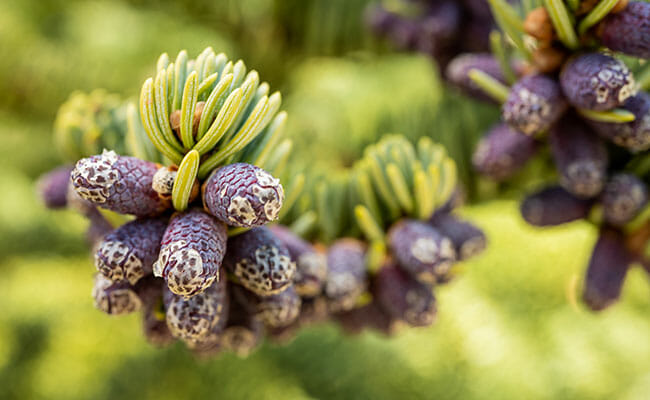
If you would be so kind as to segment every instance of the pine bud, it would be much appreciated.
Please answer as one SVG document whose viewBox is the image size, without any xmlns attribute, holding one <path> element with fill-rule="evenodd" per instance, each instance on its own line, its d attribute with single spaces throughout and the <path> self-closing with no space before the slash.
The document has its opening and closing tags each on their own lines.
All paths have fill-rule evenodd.
<svg viewBox="0 0 650 400">
<path fill-rule="evenodd" d="M 130 313 L 138 310 L 141 306 L 141 302 L 136 292 L 133 287 L 129 285 L 127 281 L 114 282 L 106 278 L 100 274 L 96 274 L 92 295 L 95 301 L 95 307 L 104 312 L 111 315 L 120 315 Z"/>
<path fill-rule="evenodd" d="M 521 214 L 525 221 L 532 225 L 541 227 L 558 225 L 581 219 L 586 218 L 589 214 L 593 201 L 577 198 L 560 186 L 550 186 L 529 195 L 522 202 L 520 208 Z"/>
<path fill-rule="evenodd" d="M 621 173 L 611 177 L 605 186 L 601 197 L 601 201 L 603 206 L 603 217 L 606 222 L 614 226 L 621 226 L 629 222 L 644 208 L 648 201 L 648 197 L 647 188 L 644 182 L 634 175 L 625 173 Z"/>
<path fill-rule="evenodd" d="M 610 49 L 614 51 L 641 58 L 646 59 L 650 58 L 650 4 L 645 2 L 630 2 L 623 10 L 617 13 L 610 13 L 601 23 L 598 29 L 599 36 L 603 44 Z"/>
<path fill-rule="evenodd" d="M 565 96 L 573 106 L 584 109 L 600 111 L 608 110 L 622 105 L 628 98 L 636 94 L 636 85 L 632 74 L 623 62 L 605 54 L 597 53 L 589 53 L 570 59 L 565 65 L 560 74 L 560 83 Z"/>
<path fill-rule="evenodd" d="M 250 228 L 264 225 L 277 219 L 284 199 L 284 194 L 282 186 L 279 181 L 267 172 L 253 165 L 242 163 L 236 163 L 219 168 L 210 176 L 204 185 L 203 192 L 204 207 L 219 220 L 229 225 L 233 226 Z"/>
<path fill-rule="evenodd" d="M 128 280 L 130 284 L 134 284 L 143 276 L 151 274 L 153 264 L 157 259 L 160 249 L 160 243 L 167 225 L 166 221 L 159 219 L 138 219 L 123 225 L 103 238 L 95 254 L 95 265 L 101 274 L 113 281 L 118 281 L 124 279 Z"/>
<path fill-rule="evenodd" d="M 552 152 L 556 167 L 560 175 L 560 184 L 568 191 L 577 197 L 588 198 L 598 195 L 602 189 L 607 178 L 606 171 L 608 163 L 608 154 L 604 144 L 583 122 L 572 115 L 566 115 L 551 131 L 549 137 Z"/>
<path fill-rule="evenodd" d="M 435 213 L 428 222 L 444 236 L 449 238 L 452 242 L 459 260 L 465 260 L 481 253 L 486 248 L 487 242 L 486 237 L 482 230 L 475 226 L 465 221 L 463 221 L 451 214 L 445 213 Z"/>
<path fill-rule="evenodd" d="M 650 148 L 650 95 L 644 92 L 639 92 L 636 96 L 631 97 L 623 104 L 622 108 L 631 112 L 635 115 L 635 120 L 630 122 L 622 123 L 612 123 L 589 121 L 591 125 L 600 136 L 612 142 L 617 145 L 625 148 L 632 152 L 639 152 L 644 151 Z"/>
<path fill-rule="evenodd" d="M 392 263 L 388 263 L 381 268 L 374 277 L 372 288 L 373 295 L 380 307 L 389 315 L 393 318 L 403 320 L 412 326 L 429 326 L 433 321 L 437 312 L 435 299 L 431 287 L 421 283 L 414 279 L 405 272 Z"/>
<path fill-rule="evenodd" d="M 522 168 L 536 153 L 539 146 L 537 141 L 531 137 L 515 131 L 506 124 L 501 123 L 493 127 L 480 141 L 472 157 L 473 166 L 479 173 L 497 181 L 501 181 L 510 178 Z"/>
<path fill-rule="evenodd" d="M 289 252 L 291 258 L 296 264 L 296 272 L 294 276 L 293 283 L 295 289 L 298 294 L 303 297 L 311 297 L 319 295 L 321 292 L 327 276 L 327 261 L 325 255 L 319 252 L 309 243 L 296 235 L 287 228 L 283 226 L 270 226 L 269 228 L 275 236 L 285 245 Z"/>
<path fill-rule="evenodd" d="M 345 238 L 336 241 L 329 247 L 327 255 L 328 274 L 325 286 L 325 294 L 328 300 L 328 304 L 330 311 L 335 312 L 349 310 L 355 306 L 360 296 L 366 291 L 367 285 L 366 279 L 367 275 L 366 271 L 365 256 L 366 248 L 363 243 L 355 239 Z"/>
<path fill-rule="evenodd" d="M 545 75 L 530 75 L 521 79 L 512 86 L 508 97 L 502 109 L 503 120 L 514 129 L 527 135 L 535 135 L 548 129 L 559 119 L 566 110 L 568 106 L 556 81 Z"/>
<path fill-rule="evenodd" d="M 247 289 L 261 296 L 267 296 L 279 293 L 287 289 L 291 284 L 296 271 L 296 265 L 291 259 L 287 249 L 273 234 L 267 227 L 258 227 L 230 238 L 227 246 L 228 250 L 224 262 L 225 267 L 238 278 L 239 283 Z"/>
<path fill-rule="evenodd" d="M 226 251 L 227 232 L 225 225 L 217 221 L 211 216 L 200 210 L 191 210 L 186 212 L 175 214 L 170 221 L 162 238 L 160 254 L 153 266 L 153 272 L 155 276 L 164 278 L 170 290 L 174 293 L 188 298 L 202 292 L 220 279 L 219 270 Z"/>
<path fill-rule="evenodd" d="M 410 274 L 418 281 L 429 284 L 434 284 L 438 278 L 446 275 L 456 259 L 456 254 L 453 244 L 450 239 L 444 236 L 437 230 L 424 222 L 413 220 L 402 220 L 393 225 L 388 232 L 388 245 L 396 261 L 402 269 Z"/>
<path fill-rule="evenodd" d="M 101 154 L 79 160 L 71 174 L 71 180 L 77 193 L 84 199 L 89 201 L 98 206 L 123 214 L 131 214 L 139 217 L 143 217 L 159 215 L 170 207 L 170 202 L 161 198 L 152 188 L 152 179 L 159 167 L 154 163 L 127 156 L 118 156 L 114 151 L 105 151 Z"/>
<path fill-rule="evenodd" d="M 620 296 L 622 286 L 630 264 L 633 260 L 633 255 L 629 253 L 625 246 L 623 234 L 615 230 L 606 228 L 602 228 L 590 259 L 585 280 L 583 296 L 583 300 L 592 310 L 597 311 L 603 310 L 618 300 Z"/>
<path fill-rule="evenodd" d="M 73 166 L 65 165 L 56 168 L 40 177 L 37 184 L 37 189 L 42 201 L 47 208 L 54 209 L 63 208 L 67 206 L 67 193 L 70 180 L 70 176 Z"/>
</svg>

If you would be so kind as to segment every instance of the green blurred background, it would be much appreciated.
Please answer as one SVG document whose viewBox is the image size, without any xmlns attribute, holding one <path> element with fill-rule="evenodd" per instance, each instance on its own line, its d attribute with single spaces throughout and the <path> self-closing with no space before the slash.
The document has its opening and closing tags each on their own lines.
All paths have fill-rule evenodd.
<svg viewBox="0 0 650 400">
<path fill-rule="evenodd" d="M 434 65 L 425 57 L 393 53 L 366 33 L 360 19 L 367 0 L 195 0 L 185 1 L 139 0 L 88 2 L 69 0 L 26 0 L 0 3 L 0 253 L 0 399 L 334 398 L 339 399 L 443 398 L 474 399 L 645 399 L 650 398 L 650 292 L 647 273 L 632 269 L 620 304 L 597 316 L 587 311 L 575 301 L 596 231 L 584 222 L 546 230 L 528 228 L 518 215 L 514 192 L 496 199 L 494 188 L 472 176 L 467 166 L 472 147 L 483 130 L 498 117 L 493 109 L 461 99 L 445 90 Z M 208 45 L 235 58 L 241 57 L 276 89 L 281 90 L 290 119 L 288 130 L 296 143 L 294 165 L 347 166 L 382 133 L 401 132 L 413 139 L 426 134 L 448 146 L 473 197 L 485 200 L 462 208 L 462 214 L 485 229 L 491 245 L 484 255 L 462 266 L 460 278 L 438 291 L 440 317 L 432 328 L 407 330 L 391 340 L 370 333 L 349 339 L 331 325 L 307 329 L 285 348 L 268 343 L 246 360 L 228 354 L 212 361 L 197 361 L 180 344 L 161 350 L 149 346 L 141 335 L 138 315 L 110 319 L 93 308 L 90 293 L 93 269 L 83 237 L 86 222 L 72 212 L 46 212 L 35 197 L 34 181 L 40 174 L 62 162 L 52 147 L 51 131 L 56 110 L 72 91 L 99 88 L 135 97 L 145 77 L 153 72 L 157 56 L 163 51 L 173 54 L 186 47 L 192 56 Z"/>
</svg>

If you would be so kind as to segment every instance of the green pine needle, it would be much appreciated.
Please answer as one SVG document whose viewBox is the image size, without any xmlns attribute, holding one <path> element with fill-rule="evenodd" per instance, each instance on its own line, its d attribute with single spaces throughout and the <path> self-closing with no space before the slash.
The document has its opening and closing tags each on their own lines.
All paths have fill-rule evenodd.
<svg viewBox="0 0 650 400">
<path fill-rule="evenodd" d="M 203 155 L 212 150 L 217 143 L 222 137 L 231 125 L 240 109 L 242 101 L 242 92 L 240 88 L 238 88 L 230 94 L 224 103 L 212 124 L 206 133 L 193 148 Z"/>
<path fill-rule="evenodd" d="M 413 212 L 414 207 L 413 200 L 404 176 L 400 171 L 400 170 L 395 163 L 389 163 L 386 167 L 386 172 L 391 184 L 391 188 L 394 192 L 403 209 L 409 214 Z"/>
<path fill-rule="evenodd" d="M 384 241 L 384 233 L 381 227 L 373 217 L 369 210 L 365 206 L 361 205 L 357 205 L 354 209 L 355 217 L 359 226 L 364 234 L 368 240 L 373 241 Z"/>
<path fill-rule="evenodd" d="M 578 109 L 579 113 L 586 118 L 596 121 L 600 122 L 615 123 L 626 123 L 631 122 L 635 120 L 635 115 L 631 112 L 627 110 L 623 109 L 616 109 L 605 111 L 596 111 L 584 109 Z"/>
<path fill-rule="evenodd" d="M 175 209 L 179 211 L 184 211 L 188 206 L 194 184 L 197 176 L 199 166 L 200 154 L 195 150 L 190 150 L 184 157 L 179 166 L 172 190 L 172 202 Z"/>
<path fill-rule="evenodd" d="M 140 112 L 143 125 L 149 138 L 156 148 L 166 157 L 175 163 L 179 163 L 183 158 L 182 154 L 173 148 L 170 144 L 165 141 L 164 137 L 157 124 L 155 115 L 154 106 L 153 79 L 149 78 L 145 82 L 142 89 L 140 99 Z"/>
<path fill-rule="evenodd" d="M 509 60 L 509 56 L 504 45 L 503 38 L 499 32 L 495 30 L 490 33 L 490 38 L 491 51 L 499 63 L 502 72 L 506 80 L 510 84 L 514 84 L 517 78 L 512 68 Z"/>
<path fill-rule="evenodd" d="M 487 94 L 499 103 L 504 103 L 508 97 L 510 89 L 496 79 L 482 71 L 475 69 L 471 69 L 468 73 L 468 77 Z"/>
<path fill-rule="evenodd" d="M 578 31 L 580 35 L 586 33 L 591 27 L 595 25 L 603 19 L 616 5 L 620 0 L 601 0 L 584 18 L 580 23 L 578 27 Z"/>
<path fill-rule="evenodd" d="M 574 50 L 578 48 L 580 44 L 573 26 L 571 15 L 565 5 L 563 0 L 544 0 L 546 8 L 548 12 L 558 37 L 567 48 Z"/>
<path fill-rule="evenodd" d="M 190 149 L 194 146 L 193 123 L 195 110 L 198 97 L 198 75 L 196 71 L 192 71 L 189 75 L 185 84 L 182 97 L 181 107 L 180 134 L 182 143 L 185 149 Z"/>
</svg>

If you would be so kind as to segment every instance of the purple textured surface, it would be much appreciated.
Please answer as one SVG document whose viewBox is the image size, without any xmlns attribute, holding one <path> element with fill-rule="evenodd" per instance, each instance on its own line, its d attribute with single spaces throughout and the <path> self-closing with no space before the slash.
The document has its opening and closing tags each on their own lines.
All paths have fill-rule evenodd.
<svg viewBox="0 0 650 400">
<path fill-rule="evenodd" d="M 360 240 L 345 238 L 336 241 L 329 247 L 327 255 L 328 272 L 325 287 L 325 294 L 328 300 L 328 304 L 330 311 L 335 312 L 349 310 L 355 307 L 357 301 L 361 295 L 367 288 L 367 276 L 365 260 L 366 247 Z"/>
<path fill-rule="evenodd" d="M 96 274 L 92 294 L 96 308 L 110 315 L 120 315 L 130 313 L 139 310 L 141 306 L 141 302 L 134 288 L 125 281 L 114 282 L 106 278 L 100 274 Z"/>
<path fill-rule="evenodd" d="M 288 326 L 297 319 L 301 309 L 301 299 L 292 286 L 280 293 L 269 296 L 259 297 L 256 306 L 256 316 L 267 326 L 274 328 Z"/>
<path fill-rule="evenodd" d="M 554 226 L 570 222 L 576 220 L 586 218 L 589 214 L 593 201 L 577 198 L 560 186 L 550 186 L 528 195 L 522 202 L 520 208 L 521 214 L 525 221 L 534 226 Z"/>
<path fill-rule="evenodd" d="M 219 270 L 226 251 L 227 233 L 225 225 L 201 210 L 191 210 L 173 216 L 163 236 L 161 244 L 160 255 L 153 268 L 156 276 L 164 278 L 172 292 L 186 297 L 190 297 L 203 291 L 215 281 L 220 279 Z"/>
<path fill-rule="evenodd" d="M 170 202 L 159 197 L 152 187 L 153 176 L 159 167 L 154 163 L 127 156 L 119 156 L 111 151 L 105 151 L 100 155 L 96 155 L 78 161 L 71 175 L 72 182 L 77 193 L 83 198 L 101 207 L 123 214 L 130 214 L 140 217 L 154 216 L 160 214 L 170 207 Z"/>
<path fill-rule="evenodd" d="M 69 165 L 65 165 L 56 168 L 44 174 L 38 179 L 37 188 L 42 201 L 47 208 L 53 209 L 64 208 L 67 204 L 67 197 L 68 185 L 70 181 L 70 175 L 73 167 Z"/>
<path fill-rule="evenodd" d="M 608 110 L 622 105 L 627 99 L 635 94 L 635 83 L 631 73 L 622 61 L 601 53 L 590 53 L 574 57 L 567 62 L 560 73 L 560 82 L 564 95 L 571 104 L 579 108 L 601 111 Z"/>
<path fill-rule="evenodd" d="M 599 26 L 599 33 L 601 40 L 604 45 L 612 50 L 645 59 L 650 58 L 650 4 L 642 2 L 630 2 L 624 10 L 618 13 L 608 15 Z"/>
<path fill-rule="evenodd" d="M 139 219 L 126 223 L 104 237 L 95 254 L 95 265 L 100 273 L 114 281 L 125 279 L 134 284 L 143 276 L 151 274 L 153 264 L 158 257 L 161 240 L 167 226 L 167 220 L 155 218 L 157 219 Z"/>
<path fill-rule="evenodd" d="M 299 295 L 303 297 L 311 297 L 319 295 L 321 292 L 327 276 L 327 263 L 326 256 L 317 251 L 310 243 L 297 236 L 287 228 L 283 226 L 276 225 L 268 227 L 273 233 L 287 248 L 291 258 L 296 264 L 296 272 L 293 280 L 294 286 Z"/>
<path fill-rule="evenodd" d="M 497 181 L 501 181 L 510 178 L 515 174 L 536 154 L 539 147 L 538 143 L 534 138 L 515 131 L 510 127 L 504 123 L 500 123 L 491 128 L 479 142 L 473 155 L 472 162 L 475 169 L 481 174 Z"/>
<path fill-rule="evenodd" d="M 277 219 L 284 197 L 283 187 L 278 180 L 262 169 L 252 165 L 243 163 L 237 163 L 224 166 L 215 171 L 204 184 L 203 195 L 204 204 L 207 210 L 218 219 L 229 225 L 247 228 L 261 226 Z"/>
<path fill-rule="evenodd" d="M 388 245 L 395 260 L 402 269 L 421 282 L 429 284 L 435 284 L 438 278 L 446 275 L 456 259 L 456 253 L 452 242 L 433 227 L 422 221 L 410 220 L 401 220 L 392 226 L 387 234 Z"/>
<path fill-rule="evenodd" d="M 560 175 L 560 184 L 568 191 L 574 195 L 583 198 L 590 198 L 599 194 L 607 178 L 606 171 L 608 163 L 608 155 L 606 147 L 600 138 L 581 120 L 572 114 L 566 114 L 550 132 L 549 139 L 551 150 L 556 167 Z"/>
<path fill-rule="evenodd" d="M 444 236 L 448 237 L 452 241 L 458 260 L 464 260 L 477 255 L 483 251 L 487 245 L 487 240 L 485 235 L 482 230 L 468 222 L 464 221 L 449 213 L 435 213 L 428 222 Z"/>
<path fill-rule="evenodd" d="M 220 332 L 227 322 L 229 302 L 226 279 L 215 283 L 204 291 L 188 299 L 179 296 L 165 289 L 164 296 L 164 302 L 166 309 L 166 318 L 167 324 L 174 337 L 181 339 L 192 346 L 203 344 L 212 341 L 214 336 Z"/>
<path fill-rule="evenodd" d="M 393 318 L 405 321 L 412 326 L 427 326 L 434 322 L 437 310 L 435 298 L 431 287 L 418 282 L 394 264 L 388 263 L 379 270 L 373 279 L 372 288 L 373 297 L 384 311 Z"/>
<path fill-rule="evenodd" d="M 507 99 L 502 108 L 503 120 L 514 129 L 527 135 L 535 135 L 546 130 L 554 124 L 566 110 L 568 105 L 562 94 L 560 87 L 554 79 L 544 75 L 529 75 L 522 78 L 512 86 Z"/>
<path fill-rule="evenodd" d="M 605 186 L 601 197 L 601 201 L 603 208 L 603 217 L 606 222 L 614 226 L 621 226 L 631 221 L 646 205 L 648 201 L 648 196 L 646 184 L 635 175 L 625 173 L 621 173 L 612 176 Z"/>
<path fill-rule="evenodd" d="M 633 260 L 633 256 L 628 251 L 625 246 L 624 237 L 621 233 L 615 230 L 606 228 L 602 228 L 590 259 L 584 284 L 583 299 L 588 306 L 593 310 L 597 311 L 602 310 L 613 304 L 619 299 L 623 283 L 630 264 Z"/>
<path fill-rule="evenodd" d="M 267 227 L 258 227 L 228 239 L 228 251 L 224 260 L 224 266 L 237 277 L 239 283 L 247 289 L 261 296 L 266 296 L 279 293 L 291 286 L 296 269 L 296 265 L 291 259 L 287 249 L 273 234 Z"/>
<path fill-rule="evenodd" d="M 635 121 L 624 123 L 611 123 L 599 122 L 588 120 L 590 124 L 600 136 L 612 142 L 633 152 L 647 151 L 650 147 L 650 95 L 644 92 L 640 92 L 628 99 L 621 108 L 625 109 L 631 112 L 635 115 Z"/>
<path fill-rule="evenodd" d="M 382 333 L 386 335 L 390 335 L 394 333 L 395 328 L 394 319 L 387 315 L 375 301 L 366 305 L 333 315 L 334 317 L 346 334 L 351 335 L 356 335 L 361 333 L 366 330 L 371 330 Z"/>
</svg>

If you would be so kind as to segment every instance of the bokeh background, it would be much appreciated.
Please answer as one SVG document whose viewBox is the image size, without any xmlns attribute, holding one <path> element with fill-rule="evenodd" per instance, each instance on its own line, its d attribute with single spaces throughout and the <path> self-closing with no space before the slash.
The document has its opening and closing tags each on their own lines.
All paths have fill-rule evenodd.
<svg viewBox="0 0 650 400">
<path fill-rule="evenodd" d="M 395 53 L 365 32 L 361 17 L 368 0 L 130 0 L 118 1 L 24 0 L 0 4 L 0 399 L 151 399 L 210 398 L 234 399 L 297 398 L 374 399 L 411 398 L 506 399 L 650 399 L 650 288 L 647 275 L 640 269 L 631 270 L 620 304 L 596 316 L 579 305 L 580 282 L 596 232 L 584 222 L 543 230 L 527 227 L 518 215 L 515 188 L 497 188 L 474 177 L 467 166 L 472 147 L 483 130 L 496 120 L 495 110 L 463 99 L 446 89 L 433 62 L 422 56 Z M 235 58 L 241 58 L 275 89 L 281 90 L 290 119 L 288 130 L 296 144 L 293 165 L 346 166 L 383 133 L 400 132 L 411 138 L 427 135 L 446 145 L 458 164 L 472 201 L 460 213 L 485 229 L 491 245 L 484 255 L 461 266 L 460 278 L 438 291 L 439 319 L 431 328 L 407 330 L 391 340 L 371 333 L 349 338 L 330 324 L 307 329 L 284 348 L 269 343 L 245 360 L 229 354 L 212 361 L 197 361 L 180 344 L 161 350 L 149 346 L 141 335 L 138 315 L 112 318 L 94 310 L 90 293 L 93 269 L 83 236 L 86 222 L 72 211 L 47 212 L 38 201 L 33 186 L 38 175 L 62 162 L 52 143 L 52 126 L 57 109 L 72 91 L 100 88 L 126 96 L 136 96 L 145 77 L 152 73 L 159 53 L 175 54 L 185 47 L 193 56 L 208 45 Z"/>
</svg>

